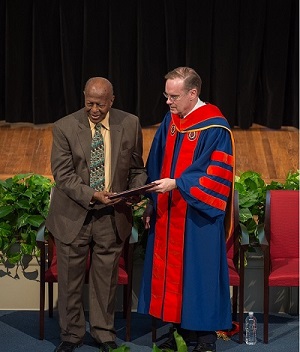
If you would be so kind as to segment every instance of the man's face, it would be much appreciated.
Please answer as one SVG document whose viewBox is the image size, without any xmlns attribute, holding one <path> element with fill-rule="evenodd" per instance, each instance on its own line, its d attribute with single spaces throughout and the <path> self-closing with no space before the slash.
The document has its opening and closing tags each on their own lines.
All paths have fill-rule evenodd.
<svg viewBox="0 0 300 352">
<path fill-rule="evenodd" d="M 86 89 L 85 94 L 85 109 L 90 120 L 92 123 L 96 124 L 102 121 L 105 117 L 107 113 L 112 105 L 114 98 L 112 94 L 104 89 L 97 87 L 93 86 Z"/>
<path fill-rule="evenodd" d="M 168 104 L 171 112 L 178 115 L 182 117 L 191 111 L 195 105 L 197 101 L 197 93 L 195 89 L 187 90 L 184 86 L 184 81 L 179 78 L 174 79 L 167 79 L 165 86 L 165 95 L 167 99 L 166 103 Z"/>
</svg>

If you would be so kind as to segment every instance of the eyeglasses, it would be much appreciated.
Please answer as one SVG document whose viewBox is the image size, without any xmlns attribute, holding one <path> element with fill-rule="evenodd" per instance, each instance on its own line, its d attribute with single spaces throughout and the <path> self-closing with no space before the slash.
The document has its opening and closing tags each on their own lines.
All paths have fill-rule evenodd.
<svg viewBox="0 0 300 352">
<path fill-rule="evenodd" d="M 165 92 L 163 92 L 164 97 L 172 102 L 173 102 L 179 99 L 182 95 L 170 95 Z"/>
</svg>

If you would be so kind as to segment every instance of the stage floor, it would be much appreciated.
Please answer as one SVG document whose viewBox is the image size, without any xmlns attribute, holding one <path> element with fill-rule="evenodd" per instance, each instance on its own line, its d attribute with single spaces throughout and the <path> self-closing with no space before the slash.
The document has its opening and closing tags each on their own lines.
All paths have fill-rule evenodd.
<svg viewBox="0 0 300 352">
<path fill-rule="evenodd" d="M 238 175 L 245 171 L 250 170 L 255 171 L 261 174 L 266 183 L 273 181 L 284 182 L 286 176 L 289 171 L 296 171 L 299 167 L 299 130 L 293 127 L 284 127 L 279 130 L 274 130 L 258 125 L 253 125 L 253 127 L 247 130 L 242 130 L 238 128 L 233 128 L 233 133 L 235 141 L 236 157 L 236 174 Z M 50 158 L 52 139 L 52 125 L 37 125 L 20 123 L 10 124 L 4 122 L 0 122 L 0 148 L 1 152 L 0 165 L 0 179 L 4 179 L 18 173 L 24 173 L 31 172 L 40 174 L 51 178 Z M 146 161 L 149 151 L 157 126 L 143 128 L 144 148 L 143 158 Z"/>
</svg>

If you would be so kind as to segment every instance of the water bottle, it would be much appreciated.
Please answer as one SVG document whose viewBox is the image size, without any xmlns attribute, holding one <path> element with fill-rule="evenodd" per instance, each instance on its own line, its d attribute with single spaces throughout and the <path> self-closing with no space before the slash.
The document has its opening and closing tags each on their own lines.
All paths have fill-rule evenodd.
<svg viewBox="0 0 300 352">
<path fill-rule="evenodd" d="M 245 341 L 247 345 L 255 345 L 257 341 L 256 333 L 257 329 L 257 322 L 256 317 L 255 317 L 253 312 L 250 311 L 247 316 L 245 322 L 246 337 Z"/>
</svg>

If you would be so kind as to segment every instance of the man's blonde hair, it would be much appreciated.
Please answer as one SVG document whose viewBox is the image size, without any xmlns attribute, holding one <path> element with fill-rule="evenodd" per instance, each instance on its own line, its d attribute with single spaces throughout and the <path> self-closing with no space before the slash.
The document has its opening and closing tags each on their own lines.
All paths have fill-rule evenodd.
<svg viewBox="0 0 300 352">
<path fill-rule="evenodd" d="M 196 89 L 199 97 L 199 95 L 200 95 L 202 82 L 201 78 L 194 69 L 193 69 L 189 67 L 179 67 L 169 72 L 165 75 L 165 79 L 168 80 L 168 79 L 172 80 L 178 78 L 184 80 L 184 85 L 186 90 Z"/>
</svg>

